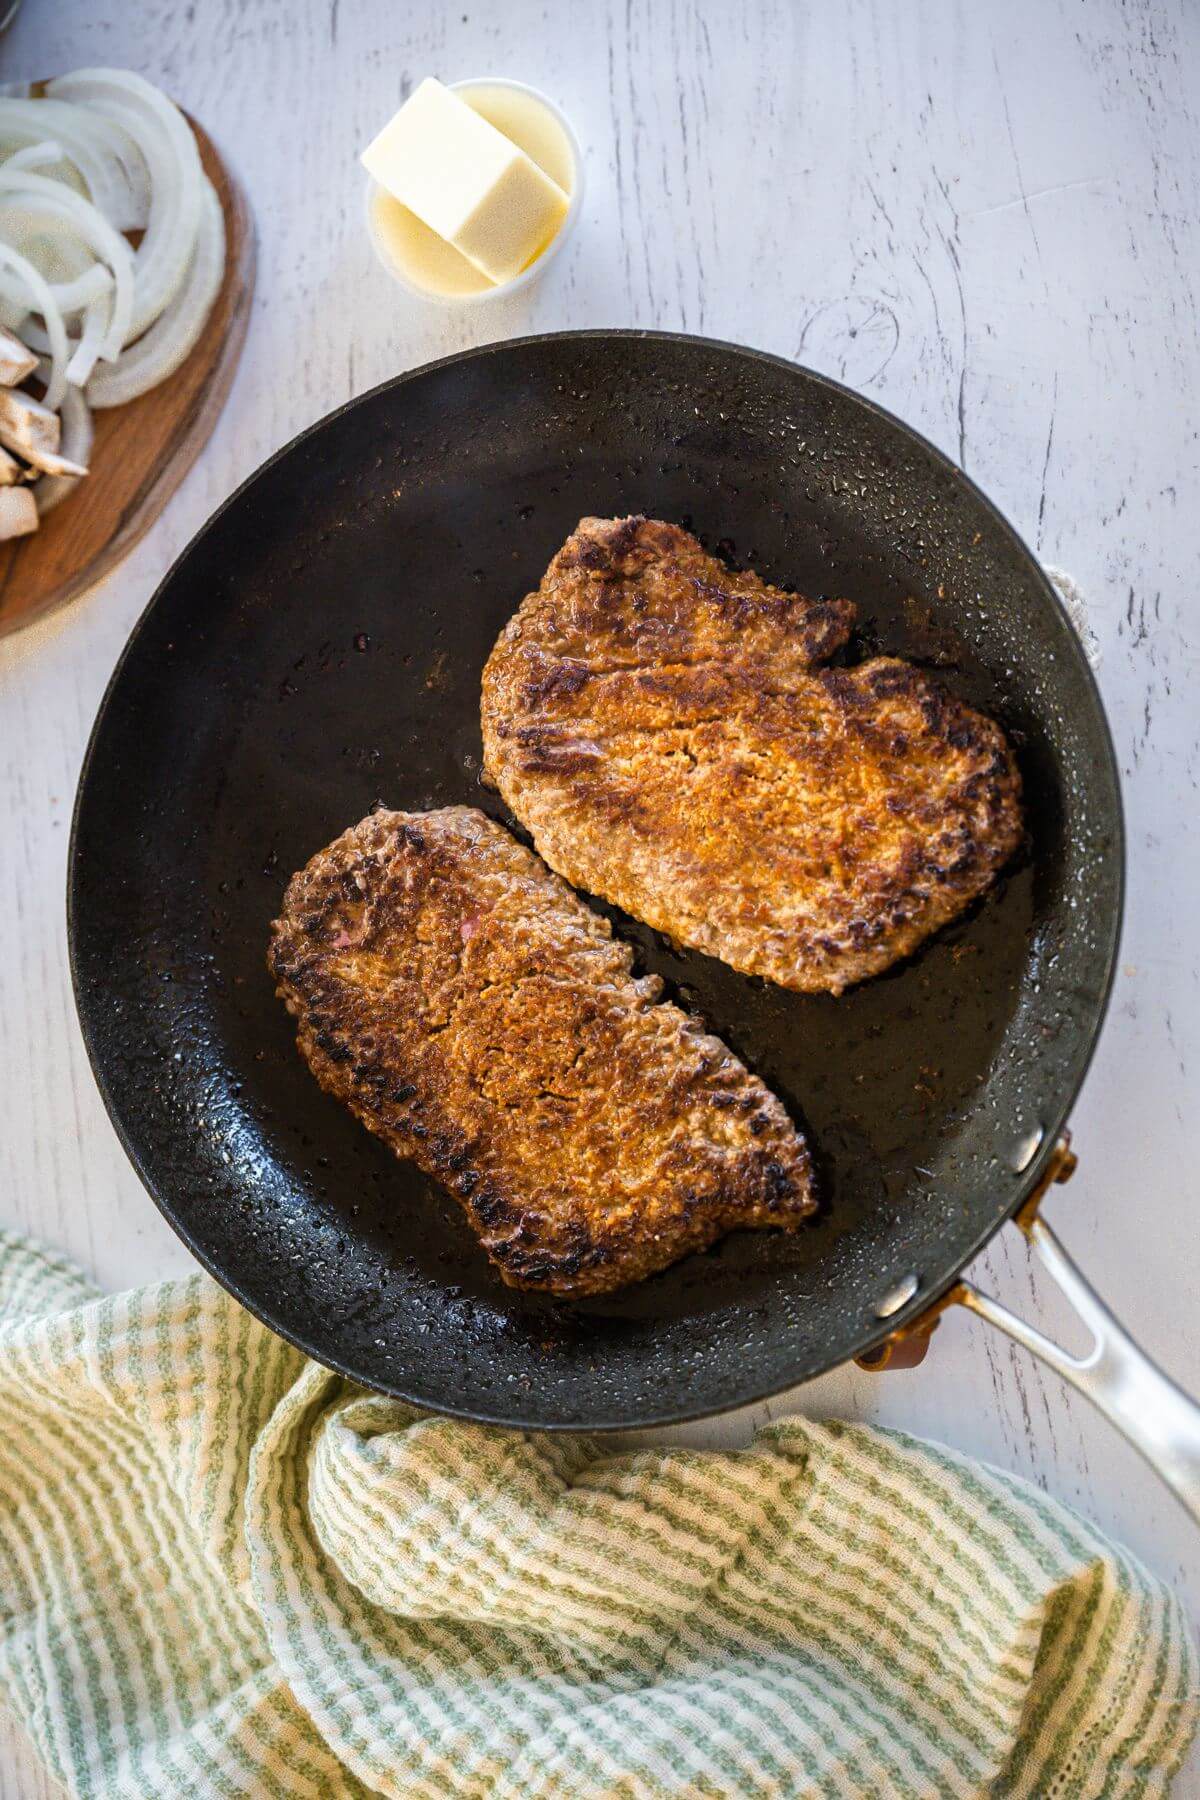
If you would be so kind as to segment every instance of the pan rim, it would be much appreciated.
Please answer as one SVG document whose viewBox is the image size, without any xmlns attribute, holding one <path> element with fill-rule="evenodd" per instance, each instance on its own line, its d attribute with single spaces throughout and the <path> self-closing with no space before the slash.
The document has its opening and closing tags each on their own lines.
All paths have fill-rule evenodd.
<svg viewBox="0 0 1200 1800">
<path fill-rule="evenodd" d="M 150 1198 L 200 1266 L 258 1321 L 330 1372 L 428 1413 L 513 1429 L 612 1433 L 689 1423 L 755 1405 L 815 1379 L 872 1350 L 923 1313 L 954 1286 L 962 1272 L 1018 1210 L 1041 1179 L 1091 1067 L 1109 1009 L 1123 930 L 1127 885 L 1125 816 L 1119 766 L 1110 724 L 1097 679 L 1062 600 L 1034 551 L 972 477 L 919 430 L 859 391 L 786 356 L 717 338 L 655 329 L 591 327 L 510 338 L 454 352 L 388 378 L 323 415 L 271 453 L 210 514 L 170 564 L 132 626 L 103 691 L 80 767 L 69 834 L 65 902 L 68 956 L 75 1004 L 87 1057 L 103 1103 L 124 1152 Z M 543 344 L 601 343 L 617 340 L 692 346 L 727 353 L 795 375 L 852 403 L 901 433 L 925 453 L 958 488 L 981 506 L 1034 574 L 1043 599 L 1065 628 L 1098 717 L 1113 802 L 1112 828 L 1116 883 L 1107 948 L 1094 1012 L 1076 1074 L 1045 1124 L 1042 1140 L 1014 1200 L 973 1236 L 967 1252 L 945 1278 L 919 1288 L 907 1305 L 883 1321 L 854 1348 L 781 1385 L 771 1380 L 712 1406 L 664 1406 L 637 1415 L 590 1420 L 529 1421 L 507 1412 L 414 1397 L 394 1384 L 376 1386 L 305 1337 L 271 1317 L 199 1245 L 162 1196 L 123 1119 L 101 1056 L 83 991 L 78 912 L 80 823 L 98 744 L 126 664 L 176 573 L 227 512 L 281 461 L 331 423 L 379 395 L 455 365 Z"/>
</svg>

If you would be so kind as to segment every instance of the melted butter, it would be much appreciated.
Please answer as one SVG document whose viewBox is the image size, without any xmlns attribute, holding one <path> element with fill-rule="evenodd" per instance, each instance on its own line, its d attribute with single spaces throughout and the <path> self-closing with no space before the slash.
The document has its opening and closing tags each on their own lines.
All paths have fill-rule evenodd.
<svg viewBox="0 0 1200 1800">
<path fill-rule="evenodd" d="M 403 278 L 419 290 L 436 297 L 461 298 L 495 290 L 492 283 L 457 250 L 384 190 L 375 188 L 370 199 L 371 219 L 378 241 Z M 526 153 L 570 196 L 577 180 L 572 145 L 555 115 L 537 97 L 497 83 L 482 82 L 454 89 L 466 103 Z M 549 243 L 537 255 L 544 255 Z"/>
</svg>

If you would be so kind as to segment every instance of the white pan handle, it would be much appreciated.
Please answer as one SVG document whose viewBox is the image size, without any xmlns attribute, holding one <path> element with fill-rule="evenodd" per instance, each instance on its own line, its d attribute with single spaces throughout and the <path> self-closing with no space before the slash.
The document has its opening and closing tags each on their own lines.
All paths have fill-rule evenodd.
<svg viewBox="0 0 1200 1800">
<path fill-rule="evenodd" d="M 1077 1268 L 1047 1224 L 1037 1215 L 1022 1226 L 1035 1253 L 1092 1334 L 1093 1344 L 1084 1356 L 1073 1356 L 990 1297 L 962 1282 L 954 1298 L 1029 1350 L 1087 1396 L 1128 1439 L 1178 1497 L 1191 1516 L 1200 1524 L 1200 1406 L 1153 1363 L 1121 1326 Z"/>
</svg>

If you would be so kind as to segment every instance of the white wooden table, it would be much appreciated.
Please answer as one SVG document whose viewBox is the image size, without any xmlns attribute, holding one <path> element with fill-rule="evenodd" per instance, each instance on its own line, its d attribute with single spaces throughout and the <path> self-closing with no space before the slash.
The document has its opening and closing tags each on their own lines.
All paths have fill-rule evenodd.
<svg viewBox="0 0 1200 1800">
<path fill-rule="evenodd" d="M 1082 1171 L 1048 1211 L 1095 1282 L 1172 1374 L 1200 1389 L 1200 1241 L 1196 1075 L 1200 1073 L 1200 594 L 1197 307 L 1200 300 L 1200 11 L 1188 0 L 1051 0 L 721 4 L 615 0 L 570 4 L 339 0 L 30 0 L 0 48 L 0 79 L 42 75 L 85 64 L 131 65 L 159 81 L 204 121 L 247 185 L 260 231 L 259 289 L 244 364 L 211 445 L 149 537 L 98 591 L 48 624 L 0 644 L 0 1216 L 66 1248 L 109 1288 L 178 1273 L 190 1264 L 128 1167 L 93 1085 L 77 1027 L 67 968 L 63 900 L 70 807 L 88 728 L 121 645 L 164 570 L 216 504 L 268 454 L 326 411 L 397 371 L 483 340 L 568 326 L 655 325 L 734 339 L 800 359 L 866 390 L 959 458 L 1047 560 L 1070 569 L 1088 596 L 1128 802 L 1131 895 L 1114 1007 L 1074 1123 Z M 446 313 L 407 302 L 374 264 L 362 224 L 357 150 L 424 73 L 517 76 L 547 89 L 567 108 L 587 149 L 588 187 L 581 229 L 542 286 L 497 307 Z M 792 1408 L 896 1424 L 990 1458 L 1086 1510 L 1200 1605 L 1200 1535 L 1129 1449 L 1060 1384 L 975 1321 L 953 1316 L 918 1372 L 873 1377 L 847 1369 L 760 1409 L 687 1431 L 693 1442 L 741 1440 L 756 1420 Z M 1006 1233 L 973 1271 L 978 1281 L 1053 1331 L 1062 1315 L 1035 1290 L 1022 1244 Z M 27 1798 L 46 1791 L 15 1733 L 0 1741 L 0 1795 Z M 1200 1793 L 1199 1757 L 1177 1791 Z"/>
</svg>

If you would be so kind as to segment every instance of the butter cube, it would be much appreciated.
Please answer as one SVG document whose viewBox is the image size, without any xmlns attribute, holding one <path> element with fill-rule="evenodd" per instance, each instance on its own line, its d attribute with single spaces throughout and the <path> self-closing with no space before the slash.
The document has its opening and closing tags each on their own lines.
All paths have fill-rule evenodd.
<svg viewBox="0 0 1200 1800">
<path fill-rule="evenodd" d="M 495 284 L 503 283 L 520 273 L 558 232 L 568 209 L 568 196 L 529 156 L 439 81 L 427 77 L 363 153 L 361 162 L 377 183 L 456 249 Z"/>
</svg>

